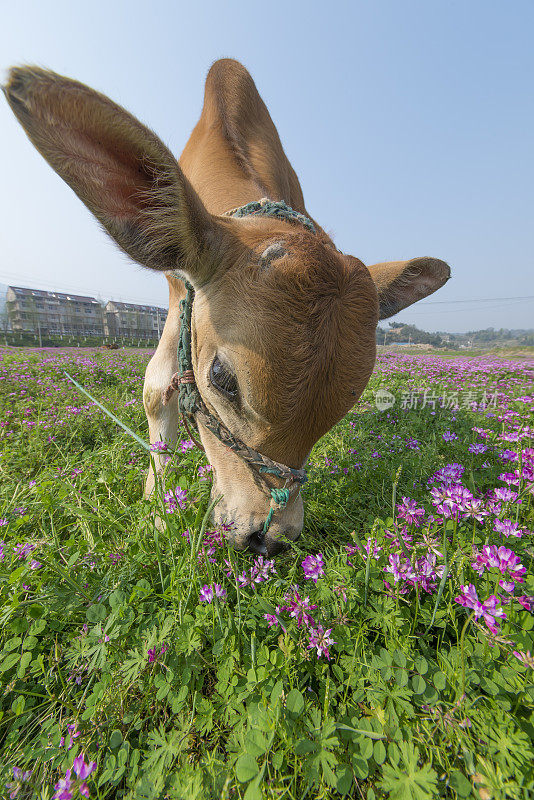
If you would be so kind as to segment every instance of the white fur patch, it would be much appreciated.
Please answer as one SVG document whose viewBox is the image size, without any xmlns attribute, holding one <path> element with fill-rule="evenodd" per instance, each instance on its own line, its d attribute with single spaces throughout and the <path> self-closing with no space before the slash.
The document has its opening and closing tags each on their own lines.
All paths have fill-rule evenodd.
<svg viewBox="0 0 534 800">
<path fill-rule="evenodd" d="M 260 264 L 263 269 L 266 269 L 270 266 L 271 262 L 286 255 L 287 251 L 282 242 L 275 242 L 267 247 L 261 255 L 260 258 Z"/>
</svg>

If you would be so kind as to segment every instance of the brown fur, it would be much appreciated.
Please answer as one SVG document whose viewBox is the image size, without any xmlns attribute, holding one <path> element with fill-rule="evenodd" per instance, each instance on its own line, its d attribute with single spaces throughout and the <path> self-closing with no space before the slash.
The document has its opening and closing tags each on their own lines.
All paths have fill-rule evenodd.
<svg viewBox="0 0 534 800">
<path fill-rule="evenodd" d="M 177 441 L 178 411 L 175 398 L 164 408 L 160 397 L 176 367 L 179 302 L 184 293 L 183 276 L 194 284 L 196 292 L 192 322 L 193 364 L 196 381 L 204 400 L 236 435 L 271 458 L 300 468 L 314 443 L 350 409 L 365 387 L 374 366 L 376 322 L 438 289 L 450 273 L 444 262 L 428 258 L 365 267 L 358 259 L 342 254 L 319 226 L 315 235 L 300 226 L 263 217 L 238 219 L 221 216 L 228 210 L 265 196 L 286 202 L 299 212 L 306 213 L 300 184 L 284 152 L 276 128 L 247 70 L 235 60 L 216 61 L 207 76 L 203 111 L 178 163 L 158 138 L 121 107 L 80 83 L 33 67 L 13 69 L 4 93 L 35 147 L 77 193 L 123 250 L 142 265 L 166 272 L 170 290 L 169 313 L 158 349 L 146 371 L 144 397 L 151 440 Z M 200 435 L 214 469 L 214 495 L 224 495 L 215 512 L 216 520 L 231 519 L 236 524 L 230 538 L 242 548 L 263 525 L 269 502 L 241 461 L 201 426 Z M 274 519 L 266 540 L 267 553 L 276 552 L 280 535 L 297 538 L 303 525 L 302 501 L 299 497 Z M 239 382 L 239 403 L 230 403 L 210 384 L 209 369 L 216 354 L 230 364 Z M 146 492 L 152 491 L 153 475 L 149 475 Z"/>
</svg>

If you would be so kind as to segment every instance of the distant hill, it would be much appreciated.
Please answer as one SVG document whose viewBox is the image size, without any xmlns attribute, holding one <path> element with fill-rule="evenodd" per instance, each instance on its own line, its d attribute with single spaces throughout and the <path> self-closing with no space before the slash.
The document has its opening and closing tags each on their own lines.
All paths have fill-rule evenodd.
<svg viewBox="0 0 534 800">
<path fill-rule="evenodd" d="M 449 349 L 461 349 L 478 348 L 534 346 L 534 329 L 496 329 L 492 328 L 460 334 L 443 332 L 431 333 L 418 329 L 416 326 L 393 322 L 389 324 L 389 329 L 377 328 L 376 340 L 377 344 L 400 345 L 429 345 L 433 347 L 445 347 Z"/>
</svg>

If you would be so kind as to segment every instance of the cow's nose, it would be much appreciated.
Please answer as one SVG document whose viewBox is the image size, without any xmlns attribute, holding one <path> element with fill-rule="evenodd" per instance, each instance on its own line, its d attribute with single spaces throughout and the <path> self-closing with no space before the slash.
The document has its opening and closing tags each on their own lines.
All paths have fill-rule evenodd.
<svg viewBox="0 0 534 800">
<path fill-rule="evenodd" d="M 247 544 L 248 549 L 257 554 L 264 556 L 268 555 L 267 547 L 265 541 L 265 533 L 262 529 L 252 533 L 249 537 Z"/>
<path fill-rule="evenodd" d="M 247 544 L 248 549 L 256 554 L 272 558 L 282 552 L 290 548 L 290 544 L 286 541 L 282 541 L 267 534 L 267 536 L 262 529 L 252 533 L 249 537 Z"/>
</svg>

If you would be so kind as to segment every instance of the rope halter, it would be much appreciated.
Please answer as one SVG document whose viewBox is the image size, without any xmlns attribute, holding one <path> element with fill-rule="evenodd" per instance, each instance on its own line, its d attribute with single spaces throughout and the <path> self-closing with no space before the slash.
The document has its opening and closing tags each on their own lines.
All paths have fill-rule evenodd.
<svg viewBox="0 0 534 800">
<path fill-rule="evenodd" d="M 192 285 L 185 280 L 186 296 L 180 303 L 180 328 L 177 351 L 178 359 L 178 371 L 172 377 L 169 385 L 163 394 L 162 401 L 166 406 L 175 391 L 178 392 L 178 407 L 187 431 L 196 445 L 202 447 L 191 433 L 190 426 L 197 427 L 199 421 L 223 444 L 239 456 L 249 468 L 257 485 L 270 497 L 270 507 L 262 531 L 262 536 L 267 533 L 275 513 L 283 508 L 298 495 L 302 486 L 307 480 L 305 469 L 294 469 L 271 459 L 248 446 L 227 428 L 217 414 L 211 413 L 204 402 L 196 383 L 193 370 L 191 344 L 191 319 L 195 293 Z M 302 214 L 293 210 L 285 203 L 264 198 L 229 211 L 225 215 L 240 218 L 250 216 L 266 216 L 302 225 L 314 234 L 315 227 L 312 221 Z M 266 475 L 272 475 L 285 481 L 283 488 L 274 488 L 269 485 Z"/>
</svg>

